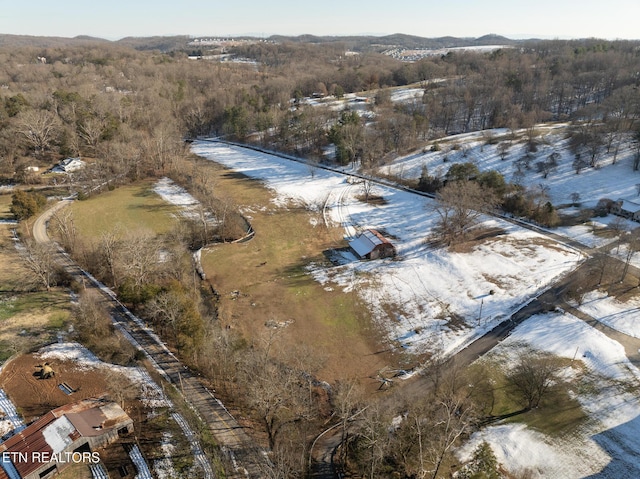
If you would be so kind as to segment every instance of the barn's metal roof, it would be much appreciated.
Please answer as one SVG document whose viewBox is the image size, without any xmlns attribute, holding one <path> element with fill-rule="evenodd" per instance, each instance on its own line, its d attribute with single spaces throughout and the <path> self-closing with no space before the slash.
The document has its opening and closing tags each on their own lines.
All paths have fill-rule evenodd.
<svg viewBox="0 0 640 479">
<path fill-rule="evenodd" d="M 47 413 L 13 436 L 0 445 L 0 479 L 19 479 L 35 471 L 48 461 L 33 460 L 34 457 L 47 457 L 64 451 L 78 439 L 90 436 L 98 436 L 117 427 L 124 422 L 130 420 L 126 413 L 116 404 L 99 399 L 91 398 L 60 407 Z M 14 460 L 2 462 L 5 458 Z"/>
<path fill-rule="evenodd" d="M 361 257 L 364 257 L 375 249 L 375 247 L 381 244 L 390 242 L 375 230 L 368 229 L 364 231 L 361 235 L 349 242 L 349 246 Z"/>
</svg>

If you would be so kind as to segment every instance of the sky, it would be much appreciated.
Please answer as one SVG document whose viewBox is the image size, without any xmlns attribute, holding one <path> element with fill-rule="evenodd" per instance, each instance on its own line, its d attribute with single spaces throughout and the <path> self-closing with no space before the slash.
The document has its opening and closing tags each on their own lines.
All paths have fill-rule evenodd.
<svg viewBox="0 0 640 479">
<path fill-rule="evenodd" d="M 275 34 L 292 35 L 308 34 L 321 35 L 381 35 L 402 33 L 431 38 L 440 36 L 477 37 L 492 33 L 514 38 L 573 38 L 640 39 L 640 30 L 637 21 L 640 16 L 640 1 L 636 0 L 488 0 L 410 0 L 402 2 L 383 0 L 328 0 L 311 2 L 306 0 L 228 0 L 223 2 L 219 0 L 114 0 L 90 3 L 85 0 L 41 0 L 19 1 L 3 0 L 0 12 L 0 34 L 71 37 L 87 35 L 113 40 L 129 36 L 141 37 L 158 35 L 223 36 L 251 35 L 265 37 Z"/>
</svg>

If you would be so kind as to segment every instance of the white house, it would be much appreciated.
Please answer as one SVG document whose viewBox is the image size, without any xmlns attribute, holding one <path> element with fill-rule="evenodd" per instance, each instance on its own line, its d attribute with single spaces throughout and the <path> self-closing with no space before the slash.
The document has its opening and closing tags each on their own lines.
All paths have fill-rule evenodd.
<svg viewBox="0 0 640 479">
<path fill-rule="evenodd" d="M 640 204 L 629 200 L 623 199 L 619 199 L 614 202 L 611 208 L 611 213 L 629 219 L 640 222 Z"/>
<path fill-rule="evenodd" d="M 86 163 L 79 158 L 66 158 L 57 165 L 51 169 L 52 172 L 63 173 L 68 173 L 76 171 L 83 168 Z"/>
</svg>

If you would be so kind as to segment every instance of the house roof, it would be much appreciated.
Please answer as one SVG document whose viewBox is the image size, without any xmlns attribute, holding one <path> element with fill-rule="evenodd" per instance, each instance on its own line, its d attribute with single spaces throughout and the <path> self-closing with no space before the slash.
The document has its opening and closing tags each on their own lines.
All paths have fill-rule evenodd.
<svg viewBox="0 0 640 479">
<path fill-rule="evenodd" d="M 349 246 L 361 257 L 365 256 L 375 249 L 375 247 L 381 244 L 391 244 L 390 241 L 383 237 L 378 231 L 371 229 L 364 231 L 361 235 L 349 242 Z"/>
<path fill-rule="evenodd" d="M 640 212 L 640 204 L 630 200 L 626 199 L 620 199 L 617 201 L 621 202 L 621 209 L 629 212 L 632 213 Z"/>
<path fill-rule="evenodd" d="M 75 171 L 84 167 L 85 163 L 81 158 L 67 158 L 60 161 L 56 166 L 51 169 L 52 172 L 70 172 Z"/>
<path fill-rule="evenodd" d="M 32 453 L 46 453 L 50 458 L 50 454 L 62 452 L 69 446 L 82 437 L 98 436 L 117 427 L 124 422 L 130 420 L 126 413 L 115 403 L 105 402 L 101 399 L 91 398 L 60 407 L 47 413 L 13 436 L 0 445 L 0 479 L 6 474 L 10 479 L 14 479 L 16 471 L 19 475 L 17 478 L 23 477 L 35 471 L 47 461 L 32 460 L 34 456 Z M 2 462 L 5 458 L 5 451 L 8 458 L 16 458 L 11 462 Z M 18 460 L 25 457 L 29 460 Z"/>
</svg>

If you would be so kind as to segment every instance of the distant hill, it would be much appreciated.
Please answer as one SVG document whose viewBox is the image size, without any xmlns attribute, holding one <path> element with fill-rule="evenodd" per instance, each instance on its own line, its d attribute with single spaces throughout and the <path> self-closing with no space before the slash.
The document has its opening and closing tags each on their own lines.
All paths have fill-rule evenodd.
<svg viewBox="0 0 640 479">
<path fill-rule="evenodd" d="M 191 39 L 187 36 L 176 36 L 132 37 L 128 37 L 115 41 L 89 36 L 78 36 L 73 38 L 61 37 L 35 36 L 0 34 L 0 47 L 23 47 L 48 48 L 65 46 L 82 45 L 110 44 L 123 46 L 139 50 L 156 50 L 165 51 L 182 50 L 187 48 L 187 44 Z"/>
<path fill-rule="evenodd" d="M 384 36 L 325 36 L 305 35 L 293 36 L 273 35 L 267 39 L 276 42 L 314 43 L 318 44 L 339 43 L 348 48 L 359 51 L 379 51 L 390 48 L 423 49 L 434 49 L 488 45 L 515 45 L 526 41 L 509 39 L 498 35 L 490 34 L 477 38 L 464 38 L 447 36 L 435 38 L 428 38 L 398 33 Z M 13 47 L 36 47 L 43 48 L 70 45 L 103 44 L 109 43 L 139 50 L 157 50 L 165 52 L 189 49 L 188 43 L 194 39 L 186 35 L 173 36 L 127 37 L 114 41 L 88 36 L 78 36 L 73 38 L 17 35 L 0 34 L 0 47 L 6 46 Z M 264 40 L 264 38 L 242 36 L 233 38 L 252 40 Z"/>
<path fill-rule="evenodd" d="M 101 43 L 109 43 L 108 40 L 87 36 L 79 36 L 74 38 L 60 37 L 37 36 L 19 35 L 0 34 L 0 47 L 28 47 L 45 48 L 72 45 L 81 45 Z"/>
<path fill-rule="evenodd" d="M 120 45 L 125 46 L 139 50 L 157 50 L 165 52 L 170 51 L 187 49 L 187 43 L 193 39 L 185 34 L 181 36 L 164 36 L 142 37 L 125 37 L 113 43 Z"/>
<path fill-rule="evenodd" d="M 493 34 L 489 34 L 478 38 L 464 38 L 448 36 L 435 38 L 428 38 L 398 33 L 384 36 L 316 36 L 312 35 L 286 36 L 276 35 L 269 37 L 269 40 L 280 42 L 319 43 L 342 43 L 353 49 L 365 51 L 391 47 L 413 49 L 436 49 L 488 45 L 515 45 L 523 42 L 523 40 L 515 40 Z"/>
</svg>

